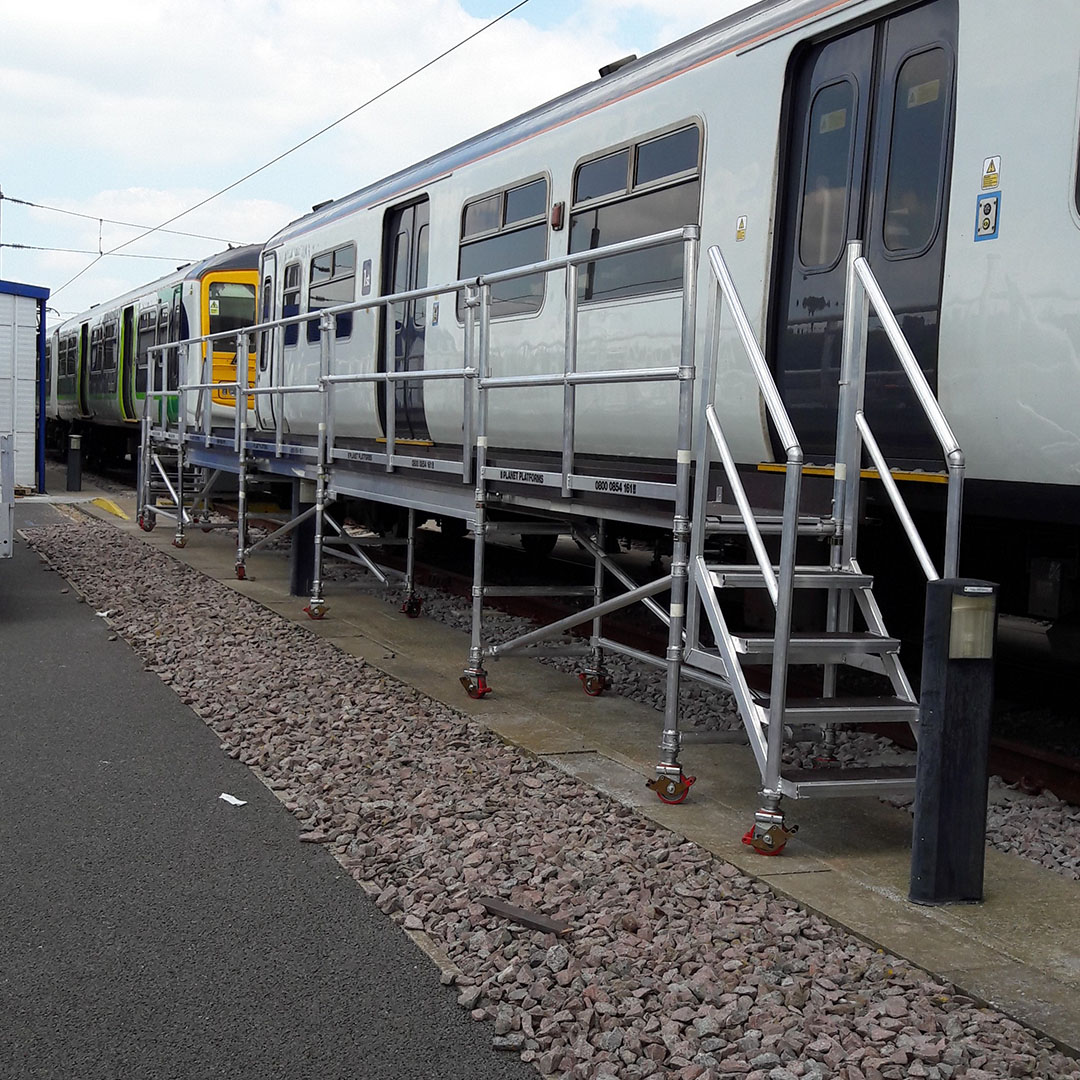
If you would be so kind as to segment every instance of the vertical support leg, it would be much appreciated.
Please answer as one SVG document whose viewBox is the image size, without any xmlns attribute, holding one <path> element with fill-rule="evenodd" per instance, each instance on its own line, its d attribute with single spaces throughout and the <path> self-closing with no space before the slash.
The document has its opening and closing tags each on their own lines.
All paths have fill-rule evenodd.
<svg viewBox="0 0 1080 1080">
<path fill-rule="evenodd" d="M 473 571 L 471 639 L 468 663 L 461 678 L 461 683 L 471 698 L 482 698 L 492 691 L 486 681 L 487 673 L 483 666 L 482 631 L 486 533 L 487 529 L 485 508 L 481 499 L 477 499 L 474 531 L 474 562 Z"/>
<path fill-rule="evenodd" d="M 324 380 L 330 371 L 332 360 L 332 334 L 334 326 L 334 317 L 324 313 L 320 317 L 320 369 L 319 398 L 321 420 L 318 431 L 317 468 L 315 499 L 316 511 L 314 515 L 314 539 L 312 555 L 312 579 L 310 601 L 304 610 L 312 620 L 322 619 L 326 612 L 322 586 L 322 562 L 328 476 L 328 441 L 329 404 L 328 383 Z"/>
<path fill-rule="evenodd" d="M 177 452 L 176 513 L 176 532 L 172 542 L 175 547 L 181 549 L 186 546 L 185 523 L 186 518 L 185 503 L 185 446 L 182 430 L 177 445 Z"/>
<path fill-rule="evenodd" d="M 471 698 L 482 698 L 491 692 L 483 665 L 482 626 L 487 522 L 486 513 L 486 481 L 485 477 L 488 421 L 488 398 L 484 380 L 489 377 L 490 313 L 491 295 L 490 288 L 487 284 L 480 286 L 479 362 L 476 444 L 476 474 L 471 639 L 468 663 L 461 678 L 462 685 Z"/>
<path fill-rule="evenodd" d="M 682 803 L 696 778 L 684 775 L 679 759 L 681 736 L 679 729 L 680 686 L 688 592 L 688 574 L 691 533 L 691 463 L 693 459 L 693 406 L 694 402 L 697 268 L 700 228 L 688 225 L 683 234 L 683 285 L 676 468 L 676 491 L 671 564 L 671 591 L 664 723 L 655 778 L 648 784 L 665 803 Z"/>
<path fill-rule="evenodd" d="M 323 594 L 322 571 L 322 560 L 324 529 L 324 517 L 326 510 L 326 470 L 320 465 L 316 486 L 314 525 L 314 536 L 312 552 L 312 576 L 311 593 L 308 605 L 303 609 L 311 619 L 318 620 L 324 617 L 327 609 Z"/>
<path fill-rule="evenodd" d="M 237 529 L 237 553 L 235 567 L 235 573 L 238 580 L 244 580 L 246 576 L 247 534 L 247 498 L 248 470 L 245 441 L 242 434 L 241 447 L 239 455 Z M 242 428 L 247 425 L 242 419 Z"/>
<path fill-rule="evenodd" d="M 593 621 L 590 645 L 592 650 L 589 665 L 578 675 L 585 691 L 589 696 L 598 696 L 611 686 L 611 680 L 607 672 L 604 661 L 604 651 L 599 643 L 602 637 L 602 616 L 596 616 Z M 594 559 L 593 605 L 600 605 L 603 601 L 604 567 L 598 553 Z M 596 533 L 596 547 L 599 554 L 606 551 L 605 537 L 606 527 L 603 519 L 598 519 Z"/>
<path fill-rule="evenodd" d="M 312 587 L 312 568 L 314 560 L 315 526 L 314 515 L 297 525 L 292 531 L 289 562 L 290 572 L 290 595 L 296 596 L 310 595 Z M 292 481 L 292 506 L 291 515 L 294 520 L 298 518 L 313 505 L 311 501 L 311 481 L 297 479 Z"/>
<path fill-rule="evenodd" d="M 664 725 L 660 746 L 660 760 L 656 766 L 657 776 L 649 785 L 663 802 L 675 804 L 683 802 L 697 777 L 684 775 L 679 759 L 681 736 L 679 729 L 680 687 L 684 644 L 683 638 L 688 590 L 688 563 L 690 524 L 686 515 L 676 517 L 674 525 L 674 539 L 671 563 L 671 590 L 669 636 L 666 654 L 667 673 L 666 677 Z M 685 472 L 689 473 L 688 455 Z M 689 478 L 687 474 L 686 484 L 688 493 Z"/>
<path fill-rule="evenodd" d="M 415 593 L 415 543 L 416 515 L 414 507 L 410 507 L 408 511 L 408 525 L 406 555 L 406 576 L 405 583 L 406 597 L 400 610 L 410 618 L 417 618 L 420 614 L 422 606 L 422 598 Z"/>
</svg>

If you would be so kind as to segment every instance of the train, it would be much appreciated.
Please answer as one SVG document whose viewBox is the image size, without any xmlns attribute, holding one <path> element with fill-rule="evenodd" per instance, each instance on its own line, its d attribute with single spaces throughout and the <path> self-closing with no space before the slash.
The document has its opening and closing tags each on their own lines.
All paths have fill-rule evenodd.
<svg viewBox="0 0 1080 1080">
<path fill-rule="evenodd" d="M 260 245 L 234 247 L 177 269 L 161 278 L 69 318 L 49 330 L 46 346 L 46 438 L 52 448 L 66 449 L 69 434 L 84 436 L 86 457 L 105 465 L 134 455 L 140 441 L 140 424 L 147 391 L 150 349 L 164 344 L 248 327 L 255 321 Z M 216 339 L 211 348 L 211 381 L 231 384 L 237 380 L 236 339 Z M 236 393 L 224 386 L 210 393 L 215 423 L 232 416 Z M 167 353 L 163 389 L 176 389 L 180 384 L 181 353 L 174 349 Z M 168 395 L 165 406 L 169 416 L 178 416 L 178 396 Z M 250 377 L 254 379 L 254 354 L 248 357 Z"/>
<path fill-rule="evenodd" d="M 311 313 L 311 319 L 256 333 L 255 387 L 310 383 L 320 372 L 320 311 L 447 282 L 447 291 L 397 304 L 392 317 L 373 307 L 335 313 L 330 336 L 337 374 L 462 368 L 466 333 L 466 291 L 454 283 L 688 225 L 699 226 L 702 249 L 720 247 L 805 452 L 809 473 L 833 471 L 848 245 L 857 239 L 967 457 L 963 568 L 1001 583 L 1001 608 L 1027 618 L 1063 620 L 1077 612 L 1080 544 L 1080 288 L 1070 270 L 1080 260 L 1080 11 L 1071 0 L 1046 0 L 1030 11 L 1003 0 L 764 0 L 653 53 L 608 65 L 599 79 L 348 195 L 323 204 L 266 240 L 258 256 L 258 313 L 262 323 Z M 577 370 L 652 368 L 679 363 L 683 253 L 677 242 L 581 266 L 577 289 Z M 336 386 L 334 439 L 358 458 L 393 435 L 419 459 L 461 444 L 466 421 L 460 383 L 401 381 L 392 395 L 373 382 Z M 611 473 L 661 475 L 673 455 L 675 386 L 627 383 L 578 388 L 576 454 Z M 930 430 L 874 317 L 870 319 L 865 410 L 917 516 L 933 525 L 944 515 L 943 467 Z M 562 371 L 567 311 L 565 276 L 541 272 L 492 286 L 489 356 L 493 376 Z M 505 390 L 487 418 L 489 447 L 542 466 L 561 454 L 564 396 L 560 387 Z M 756 382 L 723 351 L 715 405 L 741 470 L 765 478 L 784 460 Z M 321 415 L 317 395 L 256 397 L 252 427 L 308 443 L 318 437 Z M 70 358 L 85 356 L 97 316 L 82 315 L 59 330 L 68 418 L 79 405 Z M 702 304 L 695 333 L 698 356 L 705 355 L 707 319 Z M 134 387 L 114 399 L 118 420 L 127 423 Z M 881 528 L 881 561 L 892 557 L 891 529 Z M 137 303 L 132 297 L 106 306 L 115 319 Z M 702 258 L 696 290 L 707 293 L 710 269 Z M 887 516 L 868 495 L 867 519 Z"/>
</svg>

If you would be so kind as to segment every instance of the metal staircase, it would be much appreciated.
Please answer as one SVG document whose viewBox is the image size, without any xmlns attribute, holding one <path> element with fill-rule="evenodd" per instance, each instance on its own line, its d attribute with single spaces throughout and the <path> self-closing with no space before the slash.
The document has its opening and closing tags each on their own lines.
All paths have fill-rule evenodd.
<svg viewBox="0 0 1080 1080">
<path fill-rule="evenodd" d="M 867 325 L 871 302 L 944 448 L 950 483 L 945 572 L 955 576 L 964 458 L 856 243 L 848 250 L 848 287 L 832 507 L 828 517 L 814 517 L 800 512 L 803 452 L 718 247 L 708 251 L 713 283 L 695 442 L 696 485 L 688 571 L 690 586 L 684 657 L 688 668 L 706 671 L 727 681 L 736 699 L 762 778 L 762 803 L 744 840 L 763 854 L 778 854 L 796 829 L 787 827 L 779 804 L 783 797 L 899 794 L 913 791 L 916 770 L 912 767 L 836 766 L 829 752 L 838 730 L 850 725 L 899 723 L 917 733 L 918 703 L 900 659 L 900 640 L 890 635 L 873 593 L 873 578 L 862 572 L 857 559 L 858 495 L 864 448 L 872 459 L 929 580 L 939 576 L 914 526 L 862 412 Z M 713 403 L 723 310 L 726 305 L 758 382 L 763 400 L 787 456 L 783 513 L 765 512 L 751 506 Z M 748 590 L 767 591 L 774 623 L 767 630 L 738 628 L 726 598 Z M 789 732 L 817 727 L 826 749 L 822 767 L 802 768 L 791 763 Z M 854 696 L 838 690 L 837 672 L 845 666 L 875 673 L 889 689 L 875 696 Z M 794 596 L 807 592 L 824 595 L 819 628 L 793 630 Z M 755 561 L 732 564 L 709 554 L 718 537 L 745 535 Z M 801 536 L 825 539 L 829 560 L 808 565 L 795 562 Z M 719 461 L 735 506 L 707 503 L 708 478 Z M 789 688 L 790 665 L 808 665 L 813 675 L 799 671 L 797 692 Z"/>
</svg>

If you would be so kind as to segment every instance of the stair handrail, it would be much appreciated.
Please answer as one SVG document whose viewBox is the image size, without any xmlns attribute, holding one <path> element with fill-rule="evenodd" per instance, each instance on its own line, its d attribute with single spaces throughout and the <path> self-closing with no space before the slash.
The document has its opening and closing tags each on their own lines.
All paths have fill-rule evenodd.
<svg viewBox="0 0 1080 1080">
<path fill-rule="evenodd" d="M 851 252 L 855 274 L 875 314 L 878 318 L 924 413 L 929 421 L 945 457 L 948 473 L 944 575 L 939 575 L 913 520 L 862 409 L 855 411 L 855 422 L 883 483 L 885 490 L 928 580 L 936 580 L 941 576 L 949 578 L 957 576 L 958 567 L 963 485 L 966 463 L 965 456 L 867 260 L 853 243 Z M 867 327 L 864 319 L 862 329 L 864 356 Z"/>
<path fill-rule="evenodd" d="M 719 448 L 726 475 L 775 608 L 772 666 L 768 711 L 769 721 L 762 793 L 769 800 L 780 798 L 780 775 L 790 647 L 796 547 L 804 453 L 719 247 L 714 244 L 707 252 L 715 287 L 709 327 L 710 345 L 707 355 L 709 374 L 702 391 L 708 429 Z M 723 304 L 726 299 L 744 350 L 749 359 L 763 399 L 784 448 L 787 461 L 778 573 L 774 575 L 759 529 L 713 403 Z M 698 461 L 698 484 L 708 484 L 708 452 Z M 708 450 L 704 437 L 698 446 Z"/>
<path fill-rule="evenodd" d="M 716 283 L 731 312 L 740 341 L 749 360 L 768 413 L 776 428 L 789 465 L 788 480 L 785 486 L 785 533 L 787 528 L 788 488 L 793 477 L 792 469 L 798 469 L 800 481 L 803 451 L 763 353 L 757 341 L 730 273 L 719 247 L 713 244 L 707 251 L 709 264 Z M 778 582 L 734 460 L 711 399 L 715 387 L 711 385 L 706 389 L 709 396 L 705 414 L 709 430 L 719 449 L 727 478 L 774 606 L 779 604 Z M 794 564 L 794 529 L 797 522 L 797 484 L 792 525 L 791 563 Z M 722 313 L 719 307 L 714 314 L 714 349 L 719 345 L 718 329 Z"/>
</svg>

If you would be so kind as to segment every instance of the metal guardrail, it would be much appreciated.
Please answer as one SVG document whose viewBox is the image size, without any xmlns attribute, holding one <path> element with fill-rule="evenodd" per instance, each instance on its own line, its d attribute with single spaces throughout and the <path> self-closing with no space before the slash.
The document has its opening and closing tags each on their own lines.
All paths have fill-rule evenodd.
<svg viewBox="0 0 1080 1080">
<path fill-rule="evenodd" d="M 855 324 L 859 340 L 852 342 L 864 364 L 868 327 L 864 312 L 866 300 L 879 320 L 889 342 L 942 449 L 948 473 L 944 575 L 939 575 L 889 469 L 860 404 L 854 413 L 855 423 L 908 539 L 928 580 L 935 580 L 940 576 L 951 578 L 958 574 L 963 485 L 966 466 L 965 456 L 865 257 L 861 253 L 861 243 L 853 242 L 848 249 L 849 265 L 847 311 L 859 315 Z M 860 369 L 857 374 L 861 381 L 866 373 Z M 865 301 L 858 295 L 860 289 Z"/>
<path fill-rule="evenodd" d="M 705 496 L 701 489 L 707 486 L 709 466 L 708 438 L 713 439 L 775 611 L 770 699 L 770 720 L 763 778 L 765 790 L 779 792 L 784 706 L 787 695 L 788 666 L 793 600 L 795 559 L 803 463 L 803 451 L 719 247 L 709 247 L 707 255 L 713 281 L 709 315 L 706 355 L 707 372 L 702 391 L 707 431 L 698 434 L 698 459 L 699 491 L 695 516 L 703 525 L 705 518 Z M 730 312 L 743 350 L 750 362 L 760 393 L 783 445 L 787 463 L 779 561 L 776 574 L 713 402 L 721 325 L 725 304 Z M 732 684 L 745 715 L 750 702 L 741 700 L 742 687 Z M 703 560 L 699 550 L 697 564 L 700 579 Z M 753 747 L 760 763 L 762 746 Z M 699 590 L 706 583 L 698 580 Z"/>
</svg>

